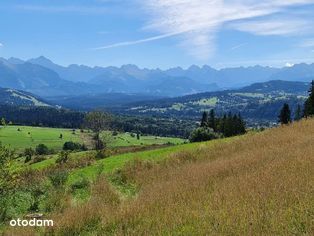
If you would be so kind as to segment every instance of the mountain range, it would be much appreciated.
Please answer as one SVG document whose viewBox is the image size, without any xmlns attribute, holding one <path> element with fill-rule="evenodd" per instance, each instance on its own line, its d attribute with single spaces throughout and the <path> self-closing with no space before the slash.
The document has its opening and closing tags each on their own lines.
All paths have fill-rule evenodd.
<svg viewBox="0 0 314 236">
<path fill-rule="evenodd" d="M 81 65 L 70 65 L 66 67 L 56 64 L 50 60 L 42 56 L 37 58 L 25 61 L 17 58 L 0 59 L 0 87 L 22 90 L 47 98 L 51 97 L 68 96 L 92 96 L 111 93 L 116 94 L 137 94 L 142 96 L 173 97 L 205 92 L 215 91 L 238 88 L 259 82 L 264 82 L 272 80 L 282 80 L 291 81 L 308 82 L 314 79 L 314 64 L 298 64 L 291 67 L 277 68 L 259 66 L 249 67 L 227 68 L 218 70 L 206 65 L 201 67 L 194 65 L 186 69 L 180 67 L 172 68 L 167 70 L 155 69 L 141 69 L 134 65 L 126 65 L 119 67 L 92 67 Z"/>
<path fill-rule="evenodd" d="M 281 81 L 277 80 L 260 83 L 257 83 L 238 89 L 201 93 L 174 98 L 160 97 L 140 94 L 110 93 L 91 95 L 61 96 L 48 99 L 43 99 L 28 92 L 12 89 L 6 89 L 0 88 L 0 105 L 8 105 L 18 107 L 46 107 L 57 108 L 61 107 L 66 108 L 83 111 L 88 111 L 96 109 L 105 110 L 118 114 L 136 116 L 183 119 L 184 120 L 199 120 L 202 112 L 214 109 L 216 113 L 220 116 L 229 112 L 242 114 L 249 126 L 271 125 L 277 122 L 277 117 L 281 108 L 284 103 L 288 103 L 291 108 L 293 117 L 298 105 L 302 107 L 308 95 L 308 90 L 311 84 L 307 82 L 301 82 Z"/>
</svg>

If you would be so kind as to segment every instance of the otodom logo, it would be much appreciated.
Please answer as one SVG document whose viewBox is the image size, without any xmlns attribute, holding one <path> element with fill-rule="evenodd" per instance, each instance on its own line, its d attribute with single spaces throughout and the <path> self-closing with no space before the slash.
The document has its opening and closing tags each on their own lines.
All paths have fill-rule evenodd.
<svg viewBox="0 0 314 236">
<path fill-rule="evenodd" d="M 19 219 L 19 218 L 17 219 L 12 219 L 10 222 L 10 226 L 13 227 L 53 227 L 54 223 L 53 220 L 39 219 L 34 218 L 29 220 L 23 219 Z"/>
</svg>

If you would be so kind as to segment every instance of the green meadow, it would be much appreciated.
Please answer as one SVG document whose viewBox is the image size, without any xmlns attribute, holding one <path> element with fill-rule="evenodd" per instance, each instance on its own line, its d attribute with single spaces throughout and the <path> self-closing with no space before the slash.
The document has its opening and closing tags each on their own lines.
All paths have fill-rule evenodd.
<svg viewBox="0 0 314 236">
<path fill-rule="evenodd" d="M 66 141 L 81 142 L 80 131 L 78 130 L 74 131 L 69 129 L 46 128 L 40 127 L 18 126 L 2 126 L 0 129 L 0 142 L 5 145 L 13 149 L 21 150 L 25 148 L 31 147 L 35 147 L 39 144 L 44 144 L 50 148 L 60 150 Z M 62 134 L 62 138 L 60 138 L 60 134 Z"/>
<path fill-rule="evenodd" d="M 112 146 L 117 147 L 135 146 L 142 145 L 153 145 L 172 144 L 181 144 L 185 141 L 184 140 L 179 138 L 166 137 L 152 136 L 142 136 L 142 134 L 138 140 L 136 134 L 128 133 L 120 133 L 116 136 L 113 136 L 110 141 Z"/>
<path fill-rule="evenodd" d="M 5 145 L 13 149 L 20 151 L 26 148 L 31 147 L 35 148 L 39 144 L 44 144 L 50 148 L 57 150 L 61 150 L 64 143 L 68 141 L 90 144 L 92 138 L 92 134 L 86 132 L 82 133 L 79 129 L 74 130 L 70 129 L 48 128 L 41 127 L 19 126 L 1 126 L 0 131 L 0 142 Z M 165 137 L 149 136 L 141 136 L 138 140 L 136 134 L 126 133 L 118 133 L 115 137 L 110 134 L 110 138 L 107 140 L 110 147 L 121 147 L 147 145 L 179 144 L 183 144 L 185 140 L 178 138 Z M 108 131 L 103 135 L 108 137 Z M 62 138 L 59 137 L 62 133 Z"/>
</svg>

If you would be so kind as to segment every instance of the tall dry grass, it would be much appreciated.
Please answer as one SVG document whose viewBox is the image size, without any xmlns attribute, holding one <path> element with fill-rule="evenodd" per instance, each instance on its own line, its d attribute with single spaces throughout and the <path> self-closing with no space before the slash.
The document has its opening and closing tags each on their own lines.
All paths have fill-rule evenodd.
<svg viewBox="0 0 314 236">
<path fill-rule="evenodd" d="M 93 198 L 83 206 L 69 208 L 60 215 L 53 215 L 58 225 L 49 233 L 57 235 L 77 235 L 83 232 L 89 232 L 93 235 L 245 235 L 314 235 L 314 120 L 306 120 L 295 124 L 270 130 L 257 134 L 250 134 L 231 142 L 218 144 L 214 146 L 203 145 L 194 152 L 184 152 L 173 155 L 161 164 L 147 164 L 138 162 L 125 168 L 122 172 L 126 180 L 136 184 L 141 188 L 135 199 L 119 201 L 119 197 L 103 178 L 95 186 Z"/>
</svg>

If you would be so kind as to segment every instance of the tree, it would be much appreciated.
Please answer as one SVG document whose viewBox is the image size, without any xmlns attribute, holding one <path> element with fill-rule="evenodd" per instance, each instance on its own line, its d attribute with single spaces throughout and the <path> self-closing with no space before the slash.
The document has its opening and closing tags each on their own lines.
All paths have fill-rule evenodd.
<svg viewBox="0 0 314 236">
<path fill-rule="evenodd" d="M 217 131 L 218 132 L 222 134 L 224 134 L 225 130 L 225 126 L 227 118 L 226 114 L 224 114 L 222 119 L 221 117 L 218 122 Z"/>
<path fill-rule="evenodd" d="M 202 116 L 201 125 L 199 126 L 203 127 L 206 127 L 208 124 L 208 113 L 205 111 L 204 111 Z"/>
<path fill-rule="evenodd" d="M 25 162 L 26 163 L 30 161 L 31 161 L 31 160 L 33 156 L 34 154 L 35 156 L 35 151 L 31 148 L 27 148 L 24 150 Z"/>
<path fill-rule="evenodd" d="M 282 108 L 280 112 L 279 118 L 279 122 L 282 124 L 289 124 L 291 121 L 291 113 L 289 105 L 286 103 L 285 103 Z"/>
<path fill-rule="evenodd" d="M 87 150 L 87 148 L 84 144 L 76 143 L 72 141 L 68 141 L 66 142 L 65 142 L 63 146 L 63 150 L 68 151 L 74 151 L 78 150 L 85 151 Z"/>
<path fill-rule="evenodd" d="M 309 91 L 309 97 L 306 101 L 304 105 L 304 116 L 306 117 L 313 116 L 314 114 L 314 79 L 311 84 L 311 87 Z"/>
<path fill-rule="evenodd" d="M 61 151 L 58 156 L 57 160 L 56 161 L 57 164 L 63 164 L 67 162 L 69 158 L 69 152 L 67 151 Z"/>
<path fill-rule="evenodd" d="M 200 127 L 196 129 L 191 133 L 191 134 L 189 138 L 190 142 L 197 142 L 208 141 L 210 140 L 219 138 L 219 137 L 213 130 L 213 129 L 206 127 Z"/>
<path fill-rule="evenodd" d="M 245 122 L 242 117 L 240 113 L 239 112 L 238 119 L 239 124 L 238 129 L 238 134 L 245 134 L 246 132 L 246 126 Z"/>
<path fill-rule="evenodd" d="M 225 137 L 230 137 L 234 135 L 234 120 L 231 112 L 229 112 L 227 117 L 225 121 L 224 130 L 223 134 L 224 134 Z"/>
<path fill-rule="evenodd" d="M 85 118 L 85 125 L 87 128 L 92 130 L 95 134 L 94 138 L 95 144 L 95 149 L 97 150 L 101 150 L 105 148 L 105 144 L 101 138 L 100 135 L 103 130 L 108 129 L 111 121 L 111 116 L 109 113 L 105 113 L 100 111 L 95 111 L 87 114 Z"/>
<path fill-rule="evenodd" d="M 2 118 L 1 120 L 1 124 L 2 126 L 6 126 L 6 122 L 5 118 Z"/>
<path fill-rule="evenodd" d="M 36 147 L 36 154 L 39 155 L 45 155 L 49 154 L 49 150 L 47 146 L 44 144 L 38 144 Z"/>
<path fill-rule="evenodd" d="M 216 133 L 217 128 L 216 125 L 215 111 L 212 109 L 211 109 L 209 114 L 208 127 L 212 128 Z"/>
<path fill-rule="evenodd" d="M 137 132 L 137 140 L 140 140 L 140 134 L 141 133 Z"/>
<path fill-rule="evenodd" d="M 302 113 L 301 106 L 302 105 L 298 104 L 295 114 L 294 120 L 297 121 L 301 120 L 302 118 Z"/>
</svg>

